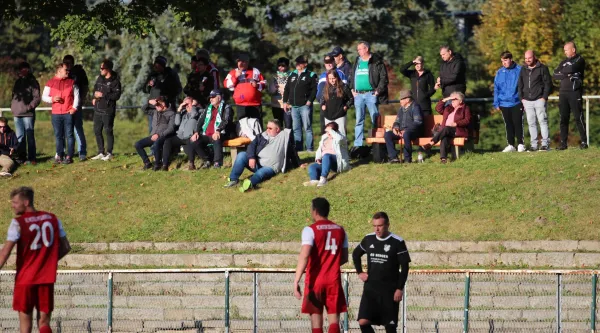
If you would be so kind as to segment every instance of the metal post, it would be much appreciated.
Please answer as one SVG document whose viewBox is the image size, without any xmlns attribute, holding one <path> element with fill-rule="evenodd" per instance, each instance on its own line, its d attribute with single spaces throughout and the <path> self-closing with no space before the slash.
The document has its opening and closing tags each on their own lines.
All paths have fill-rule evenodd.
<svg viewBox="0 0 600 333">
<path fill-rule="evenodd" d="M 230 294 L 230 273 L 227 269 L 227 271 L 225 271 L 225 324 L 224 322 L 225 329 L 225 333 L 229 333 L 230 331 L 230 302 L 229 298 Z"/>
<path fill-rule="evenodd" d="M 557 333 L 561 333 L 562 329 L 561 324 L 561 301 L 562 303 L 561 297 L 562 291 L 562 277 L 561 273 L 557 273 L 557 315 L 556 319 L 557 323 Z"/>
<path fill-rule="evenodd" d="M 349 275 L 346 271 L 343 275 L 343 279 L 344 283 L 343 286 L 346 302 L 349 308 Z M 344 315 L 344 333 L 348 333 L 349 331 L 349 321 L 348 310 Z"/>
<path fill-rule="evenodd" d="M 113 309 L 113 273 L 109 271 L 108 276 L 107 287 L 108 291 L 107 294 L 108 298 L 107 311 L 108 311 L 107 316 L 107 329 L 108 333 L 112 333 Z"/>
<path fill-rule="evenodd" d="M 596 329 L 596 319 L 597 297 L 597 274 L 593 274 L 592 277 L 592 291 L 591 312 L 591 332 L 594 333 Z"/>
<path fill-rule="evenodd" d="M 254 272 L 253 275 L 253 328 L 253 332 L 256 333 L 258 332 L 258 299 L 257 301 L 258 296 L 257 292 L 258 282 L 258 273 Z"/>
<path fill-rule="evenodd" d="M 465 287 L 464 311 L 463 333 L 467 333 L 469 330 L 469 309 L 470 287 L 470 272 L 466 272 Z"/>
<path fill-rule="evenodd" d="M 588 147 L 590 145 L 589 126 L 590 126 L 589 121 L 589 111 L 590 99 L 588 98 L 586 98 L 586 135 Z"/>
<path fill-rule="evenodd" d="M 403 312 L 402 321 L 403 321 L 402 328 L 402 332 L 405 333 L 407 332 L 407 304 L 406 300 L 407 298 L 407 289 L 408 283 L 405 283 L 404 290 L 403 289 L 402 308 L 402 314 Z"/>
</svg>

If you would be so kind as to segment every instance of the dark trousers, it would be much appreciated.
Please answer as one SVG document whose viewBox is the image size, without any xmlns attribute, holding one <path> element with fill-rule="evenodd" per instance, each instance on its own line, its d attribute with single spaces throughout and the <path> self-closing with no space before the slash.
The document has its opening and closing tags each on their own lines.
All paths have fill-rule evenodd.
<svg viewBox="0 0 600 333">
<path fill-rule="evenodd" d="M 523 110 L 521 104 L 511 107 L 500 107 L 505 124 L 507 144 L 510 145 L 515 146 L 515 136 L 517 139 L 517 144 L 524 144 L 523 123 Z"/>
<path fill-rule="evenodd" d="M 150 136 L 140 140 L 136 142 L 134 146 L 139 156 L 141 157 L 144 164 L 149 164 L 150 161 L 145 150 L 146 147 L 153 147 L 151 148 L 154 152 L 155 160 L 155 164 L 158 165 L 161 163 L 160 156 L 162 156 L 162 151 L 165 140 L 169 137 L 159 137 L 156 141 L 152 141 Z"/>
<path fill-rule="evenodd" d="M 261 127 L 262 129 L 263 123 L 263 119 L 262 108 L 260 105 L 256 106 L 240 106 L 238 105 L 236 109 L 237 110 L 237 114 L 238 120 L 244 118 L 244 117 L 253 118 L 259 119 Z"/>
<path fill-rule="evenodd" d="M 440 142 L 440 158 L 445 159 L 447 158 L 447 154 L 452 144 L 453 140 L 456 136 L 456 128 L 454 127 L 446 126 L 432 138 L 434 143 Z"/>
<path fill-rule="evenodd" d="M 75 142 L 74 133 L 74 126 L 73 115 L 66 113 L 68 114 L 52 114 L 51 119 L 54 130 L 56 149 L 56 153 L 60 158 L 64 157 L 64 150 L 65 137 L 67 142 L 67 156 L 72 158 L 74 153 L 74 146 Z"/>
<path fill-rule="evenodd" d="M 325 134 L 325 126 L 326 126 L 325 122 L 325 118 L 324 111 L 321 109 L 319 113 L 320 113 L 320 130 L 321 135 Z M 312 124 L 312 119 L 311 122 Z"/>
<path fill-rule="evenodd" d="M 412 162 L 412 140 L 418 138 L 420 134 L 420 131 L 411 131 L 405 130 L 402 137 L 404 142 L 403 149 L 404 160 L 407 162 Z M 394 134 L 393 131 L 385 132 L 384 138 L 389 159 L 393 159 L 397 157 L 398 152 L 395 148 L 395 141 L 399 140 L 400 136 Z"/>
<path fill-rule="evenodd" d="M 581 92 L 572 92 L 570 93 L 560 93 L 559 96 L 560 129 L 560 137 L 561 143 L 567 143 L 570 117 L 572 111 L 574 118 L 578 130 L 580 134 L 580 141 L 587 143 L 586 127 L 582 104 Z"/>
<path fill-rule="evenodd" d="M 168 166 L 170 157 L 173 151 L 178 151 L 182 145 L 188 158 L 188 162 L 194 162 L 196 154 L 199 155 L 201 154 L 197 151 L 201 148 L 192 142 L 188 139 L 183 140 L 176 136 L 172 136 L 165 140 L 163 145 L 162 158 L 162 162 L 163 166 Z"/>
<path fill-rule="evenodd" d="M 217 140 L 213 140 L 213 138 L 205 135 L 201 135 L 198 140 L 197 140 L 191 144 L 199 148 L 194 148 L 194 150 L 199 156 L 199 157 L 205 161 L 209 160 L 209 156 L 207 152 L 208 145 L 212 143 L 214 152 L 213 162 L 222 165 L 223 161 L 223 148 L 222 139 Z"/>
<path fill-rule="evenodd" d="M 281 124 L 283 126 L 287 129 L 292 129 L 292 120 L 291 111 L 289 112 L 285 112 L 283 108 L 273 107 L 272 108 L 273 117 L 278 120 Z"/>
<path fill-rule="evenodd" d="M 107 147 L 106 152 L 112 154 L 113 150 L 114 142 L 114 122 L 116 114 L 112 113 L 105 114 L 96 112 L 93 119 L 94 127 L 94 132 L 98 149 L 98 153 L 101 154 L 105 153 L 103 130 L 106 134 L 107 140 Z"/>
</svg>

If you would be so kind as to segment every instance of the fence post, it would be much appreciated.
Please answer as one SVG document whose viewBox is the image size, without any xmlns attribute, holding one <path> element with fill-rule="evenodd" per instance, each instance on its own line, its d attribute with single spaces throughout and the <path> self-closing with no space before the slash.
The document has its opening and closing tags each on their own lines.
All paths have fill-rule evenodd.
<svg viewBox="0 0 600 333">
<path fill-rule="evenodd" d="M 254 271 L 253 276 L 253 328 L 253 332 L 256 333 L 258 332 L 258 297 L 257 293 L 258 281 L 258 273 Z"/>
<path fill-rule="evenodd" d="M 407 304 L 406 300 L 407 298 L 407 293 L 408 287 L 407 289 L 408 283 L 409 282 L 406 282 L 404 288 L 403 292 L 402 305 L 402 314 L 403 312 L 402 320 L 403 324 L 402 325 L 402 332 L 405 333 L 407 332 L 407 312 L 406 314 Z"/>
<path fill-rule="evenodd" d="M 224 322 L 225 329 L 225 333 L 229 333 L 230 331 L 230 303 L 229 299 L 230 293 L 230 274 L 229 270 L 226 270 L 225 273 L 225 324 Z"/>
<path fill-rule="evenodd" d="M 561 333 L 562 329 L 561 324 L 561 315 L 562 289 L 562 277 L 561 273 L 557 273 L 557 311 L 556 315 L 557 327 L 557 333 Z"/>
<path fill-rule="evenodd" d="M 589 113 L 590 99 L 588 98 L 586 98 L 586 133 L 587 143 L 589 147 L 590 142 L 589 129 L 590 125 L 589 124 Z"/>
<path fill-rule="evenodd" d="M 344 285 L 343 285 L 346 301 L 346 303 L 349 309 L 349 275 L 346 271 L 343 276 Z M 349 321 L 348 310 L 344 315 L 344 332 L 347 333 L 349 332 Z"/>
<path fill-rule="evenodd" d="M 464 311 L 464 313 L 463 333 L 467 333 L 469 330 L 469 309 L 470 287 L 470 272 L 466 272 L 465 287 Z"/>
<path fill-rule="evenodd" d="M 592 276 L 592 291 L 591 312 L 591 332 L 594 333 L 596 329 L 596 318 L 597 296 L 597 274 L 594 273 Z"/>
<path fill-rule="evenodd" d="M 113 272 L 109 272 L 108 274 L 107 287 L 108 290 L 107 295 L 108 300 L 107 309 L 107 329 L 108 333 L 112 333 L 113 319 Z"/>
</svg>

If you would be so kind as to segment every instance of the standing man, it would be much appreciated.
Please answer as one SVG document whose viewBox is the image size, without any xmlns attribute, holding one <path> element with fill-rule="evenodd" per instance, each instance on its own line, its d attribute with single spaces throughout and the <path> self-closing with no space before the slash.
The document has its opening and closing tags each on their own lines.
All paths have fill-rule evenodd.
<svg viewBox="0 0 600 333">
<path fill-rule="evenodd" d="M 365 282 L 357 319 L 362 333 L 375 333 L 371 325 L 381 325 L 385 327 L 386 333 L 396 332 L 398 322 L 399 304 L 403 297 L 403 291 L 408 275 L 411 260 L 404 240 L 399 236 L 389 232 L 389 216 L 384 212 L 378 212 L 373 215 L 372 222 L 374 232 L 364 237 L 359 246 L 354 249 L 352 257 L 354 265 L 360 279 Z M 367 273 L 362 270 L 361 257 L 367 253 Z"/>
<path fill-rule="evenodd" d="M 328 54 L 324 57 L 324 66 L 325 70 L 320 76 L 318 82 L 316 99 L 320 101 L 322 100 L 324 89 L 327 83 L 327 74 L 330 70 L 335 68 L 340 78 L 344 85 L 347 84 L 347 79 L 345 74 L 343 71 L 336 67 L 335 61 L 332 55 Z M 321 134 L 325 134 L 325 119 L 324 112 L 320 112 L 320 122 Z"/>
<path fill-rule="evenodd" d="M 211 60 L 209 51 L 206 49 L 202 48 L 197 51 L 196 54 L 197 59 L 202 58 L 203 58 L 207 59 L 208 63 L 207 64 L 207 70 L 209 74 L 212 78 L 214 83 L 214 87 L 211 89 L 219 89 L 220 87 L 220 72 L 218 68 Z"/>
<path fill-rule="evenodd" d="M 400 101 L 401 107 L 398 112 L 392 130 L 385 133 L 384 137 L 387 151 L 390 163 L 399 163 L 403 162 L 397 157 L 398 153 L 395 148 L 395 142 L 402 138 L 403 140 L 403 147 L 404 163 L 412 163 L 412 140 L 421 136 L 423 132 L 423 116 L 419 105 L 413 101 L 412 94 L 410 90 L 404 90 L 400 92 Z"/>
<path fill-rule="evenodd" d="M 435 89 L 441 88 L 442 90 L 443 97 L 449 97 L 451 93 L 457 91 L 465 94 L 466 90 L 466 66 L 463 57 L 458 53 L 454 53 L 452 49 L 449 46 L 445 45 L 440 48 L 440 55 L 443 62 L 440 67 L 440 72 L 436 82 Z"/>
<path fill-rule="evenodd" d="M 106 59 L 101 63 L 99 75 L 94 86 L 94 93 L 92 101 L 94 108 L 94 132 L 96 139 L 98 150 L 98 154 L 91 160 L 100 160 L 107 161 L 111 160 L 113 156 L 114 136 L 114 122 L 116 114 L 116 102 L 120 99 L 121 93 L 121 83 L 118 74 L 112 70 L 114 66 L 111 60 Z M 107 148 L 105 155 L 103 129 L 107 137 Z"/>
<path fill-rule="evenodd" d="M 344 73 L 345 77 L 347 78 L 349 77 L 352 70 L 352 65 L 347 59 L 344 55 L 344 52 L 341 47 L 337 46 L 335 46 L 329 55 L 333 57 L 335 61 L 336 68 L 340 70 Z"/>
<path fill-rule="evenodd" d="M 234 101 L 237 106 L 237 112 L 238 120 L 246 117 L 251 118 L 259 119 L 262 128 L 262 91 L 266 85 L 266 80 L 258 69 L 249 66 L 249 56 L 246 54 L 241 54 L 236 58 L 237 67 L 229 72 L 224 82 L 226 88 L 233 92 L 233 97 Z"/>
<path fill-rule="evenodd" d="M 283 100 L 284 102 L 284 111 L 287 112 L 291 109 L 292 117 L 292 124 L 296 150 L 302 150 L 302 131 L 304 131 L 304 145 L 307 151 L 312 152 L 314 149 L 312 125 L 312 104 L 316 98 L 317 90 L 317 77 L 315 73 L 307 69 L 307 61 L 304 56 L 300 56 L 295 59 L 296 64 L 296 68 L 289 77 L 284 90 Z"/>
<path fill-rule="evenodd" d="M 583 113 L 582 102 L 585 61 L 577 52 L 575 43 L 571 41 L 565 44 L 563 49 L 566 57 L 554 71 L 554 80 L 560 80 L 559 101 L 560 123 L 560 144 L 557 150 L 564 150 L 568 148 L 567 144 L 570 114 L 572 111 L 577 128 L 580 134 L 580 149 L 588 149 L 585 120 Z"/>
<path fill-rule="evenodd" d="M 211 76 L 208 70 L 209 66 L 209 62 L 207 58 L 193 56 L 191 60 L 192 71 L 188 76 L 186 85 L 183 90 L 184 94 L 192 99 L 197 101 L 200 106 L 206 107 L 208 103 L 208 97 L 210 93 L 214 88 L 215 84 L 213 76 Z"/>
<path fill-rule="evenodd" d="M 87 143 L 83 128 L 83 113 L 82 108 L 85 103 L 89 89 L 89 81 L 86 73 L 81 64 L 74 65 L 75 61 L 73 55 L 66 55 L 63 59 L 63 61 L 67 66 L 69 77 L 74 80 L 76 86 L 78 87 L 80 96 L 80 102 L 77 108 L 77 112 L 73 113 L 73 123 L 76 143 L 77 143 L 79 154 L 80 161 L 85 161 L 87 156 Z"/>
<path fill-rule="evenodd" d="M 494 82 L 494 96 L 493 107 L 497 110 L 502 112 L 506 130 L 507 147 L 502 152 L 512 152 L 516 151 L 521 152 L 525 152 L 523 128 L 523 111 L 518 92 L 518 83 L 522 66 L 517 65 L 512 59 L 512 54 L 508 51 L 504 51 L 501 55 L 501 59 L 502 67 L 497 71 Z M 515 149 L 515 137 L 516 135 L 518 147 Z"/>
<path fill-rule="evenodd" d="M 167 66 L 167 58 L 161 56 L 157 56 L 154 61 L 153 70 L 148 79 L 147 84 L 144 88 L 144 92 L 149 94 L 147 104 L 143 107 L 147 115 L 148 113 L 149 127 L 149 132 L 152 132 L 153 116 L 155 114 L 157 99 L 162 96 L 167 106 L 175 107 L 178 95 L 182 92 L 181 84 L 177 73 L 171 68 Z"/>
<path fill-rule="evenodd" d="M 527 50 L 524 57 L 525 65 L 520 72 L 518 84 L 519 97 L 524 107 L 527 118 L 531 140 L 531 150 L 538 150 L 538 133 L 536 120 L 539 124 L 542 136 L 541 146 L 538 151 L 548 151 L 550 147 L 548 124 L 548 120 L 546 108 L 548 97 L 551 92 L 552 86 L 551 78 L 548 67 L 539 61 L 532 50 Z"/>
<path fill-rule="evenodd" d="M 19 312 L 20 333 L 30 333 L 32 329 L 33 309 L 37 309 L 39 333 L 51 333 L 50 322 L 54 304 L 54 285 L 56 280 L 58 261 L 66 255 L 71 249 L 61 221 L 52 213 L 34 210 L 34 190 L 29 187 L 21 187 L 12 191 L 10 196 L 12 209 L 16 216 L 11 222 L 8 231 L 7 239 L 0 253 L 0 269 L 4 266 L 13 248 L 17 244 L 17 251 L 15 284 L 13 300 L 13 309 Z"/>
<path fill-rule="evenodd" d="M 293 287 L 295 297 L 299 300 L 303 298 L 302 313 L 310 314 L 312 333 L 323 333 L 323 308 L 327 310 L 329 326 L 328 333 L 340 333 L 339 325 L 340 313 L 348 312 L 341 281 L 341 268 L 348 260 L 348 240 L 343 227 L 329 220 L 330 204 L 325 198 L 318 197 L 312 200 L 311 213 L 313 224 L 303 229 L 302 236 L 302 245 L 298 260 Z M 301 292 L 299 282 L 306 269 L 304 297 Z"/>
<path fill-rule="evenodd" d="M 30 65 L 26 62 L 21 62 L 18 67 L 18 78 L 14 85 L 12 93 L 11 109 L 14 119 L 15 129 L 19 144 L 19 148 L 16 157 L 19 163 L 36 164 L 36 147 L 34 131 L 35 117 L 35 108 L 41 103 L 40 85 L 31 72 Z"/>
<path fill-rule="evenodd" d="M 383 62 L 383 59 L 376 55 L 371 53 L 370 44 L 364 41 L 360 41 L 357 47 L 358 56 L 348 78 L 348 84 L 351 89 L 353 94 L 356 113 L 355 138 L 354 147 L 350 150 L 355 152 L 357 148 L 363 145 L 363 140 L 364 136 L 363 132 L 365 116 L 365 107 L 368 108 L 371 117 L 372 127 L 377 127 L 377 123 L 379 115 L 378 104 L 386 104 L 388 99 L 388 81 L 387 70 Z"/>
</svg>

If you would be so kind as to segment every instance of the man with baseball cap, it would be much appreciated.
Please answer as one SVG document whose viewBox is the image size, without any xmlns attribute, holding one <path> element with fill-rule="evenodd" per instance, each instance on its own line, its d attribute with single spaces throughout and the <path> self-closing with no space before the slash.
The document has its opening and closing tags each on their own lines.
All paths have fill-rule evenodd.
<svg viewBox="0 0 600 333">
<path fill-rule="evenodd" d="M 400 92 L 400 102 L 401 106 L 399 110 L 391 131 L 386 132 L 384 136 L 390 164 L 391 163 L 402 163 L 397 157 L 398 153 L 395 148 L 395 144 L 401 137 L 403 140 L 403 144 L 404 162 L 408 163 L 412 162 L 412 140 L 417 138 L 422 134 L 423 126 L 423 118 L 421 109 L 418 103 L 413 102 L 412 94 L 410 90 L 404 90 Z"/>
<path fill-rule="evenodd" d="M 334 58 L 337 69 L 344 73 L 345 77 L 348 77 L 352 68 L 352 64 L 348 61 L 344 55 L 344 52 L 341 47 L 337 46 L 333 48 L 333 50 L 327 55 L 329 55 Z"/>
<path fill-rule="evenodd" d="M 259 119 L 262 128 L 262 109 L 261 105 L 262 101 L 262 91 L 266 85 L 266 81 L 264 77 L 258 69 L 249 66 L 250 59 L 248 54 L 239 54 L 236 59 L 236 67 L 229 72 L 224 82 L 226 88 L 233 92 L 233 97 L 234 101 L 237 106 L 237 115 L 239 120 L 246 117 Z"/>
</svg>

